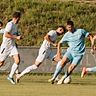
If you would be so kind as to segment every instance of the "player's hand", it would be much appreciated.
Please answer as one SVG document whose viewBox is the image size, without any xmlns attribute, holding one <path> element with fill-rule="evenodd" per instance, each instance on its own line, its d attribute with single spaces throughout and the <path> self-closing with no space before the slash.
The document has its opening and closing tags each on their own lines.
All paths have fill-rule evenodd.
<svg viewBox="0 0 96 96">
<path fill-rule="evenodd" d="M 18 40 L 22 39 L 22 36 L 17 36 L 16 39 Z"/>
<path fill-rule="evenodd" d="M 59 45 L 54 43 L 53 42 L 53 46 L 56 47 Z"/>
<path fill-rule="evenodd" d="M 94 54 L 94 49 L 91 49 L 90 52 L 92 54 Z"/>
<path fill-rule="evenodd" d="M 61 60 L 62 58 L 62 56 L 57 54 L 56 53 L 54 60 L 57 62 Z"/>
</svg>

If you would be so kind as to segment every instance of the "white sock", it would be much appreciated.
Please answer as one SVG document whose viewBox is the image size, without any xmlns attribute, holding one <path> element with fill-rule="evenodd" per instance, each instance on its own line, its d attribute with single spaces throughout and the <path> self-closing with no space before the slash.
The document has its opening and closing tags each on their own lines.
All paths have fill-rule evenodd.
<svg viewBox="0 0 96 96">
<path fill-rule="evenodd" d="M 23 71 L 21 72 L 20 77 L 21 77 L 27 73 L 28 73 L 33 70 L 34 70 L 38 68 L 35 64 L 33 65 L 32 65 L 28 67 Z"/>
<path fill-rule="evenodd" d="M 18 67 L 18 64 L 14 63 L 12 66 L 11 71 L 9 75 L 10 78 L 12 78 L 15 72 Z"/>
<path fill-rule="evenodd" d="M 91 72 L 96 72 L 96 67 L 91 67 L 93 68 L 87 68 L 86 71 Z"/>
</svg>

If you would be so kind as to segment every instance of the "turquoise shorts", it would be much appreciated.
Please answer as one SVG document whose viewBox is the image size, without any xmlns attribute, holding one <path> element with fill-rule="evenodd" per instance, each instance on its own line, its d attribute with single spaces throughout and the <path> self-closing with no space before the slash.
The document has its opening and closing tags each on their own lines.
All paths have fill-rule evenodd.
<svg viewBox="0 0 96 96">
<path fill-rule="evenodd" d="M 83 55 L 74 55 L 73 57 L 72 53 L 67 51 L 64 55 L 65 58 L 66 56 L 69 60 L 71 64 L 78 65 L 82 59 L 83 57 Z"/>
</svg>

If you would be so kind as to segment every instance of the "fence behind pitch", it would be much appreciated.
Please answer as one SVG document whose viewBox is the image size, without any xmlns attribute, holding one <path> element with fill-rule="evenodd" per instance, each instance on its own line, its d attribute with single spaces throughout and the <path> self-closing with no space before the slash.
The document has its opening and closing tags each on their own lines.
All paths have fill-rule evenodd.
<svg viewBox="0 0 96 96">
<path fill-rule="evenodd" d="M 21 58 L 21 62 L 19 68 L 20 72 L 26 68 L 28 66 L 32 64 L 34 64 L 34 62 L 38 54 L 39 48 L 40 47 L 27 47 L 29 46 L 26 47 L 22 46 L 24 47 L 19 47 L 19 51 Z M 85 54 L 83 59 L 79 65 L 75 70 L 74 72 L 80 72 L 82 67 L 84 66 L 91 67 L 96 65 L 96 53 L 94 56 L 90 53 L 90 49 L 88 47 L 86 50 L 86 54 Z M 42 64 L 37 70 L 31 72 L 40 73 L 53 73 L 55 69 L 56 63 L 54 63 L 50 60 L 46 59 Z M 5 68 L 7 69 L 2 71 L 9 72 L 13 63 L 12 59 L 11 58 L 6 60 L 10 63 L 9 67 L 7 66 L 9 68 Z M 56 49 L 54 48 L 52 48 L 52 51 L 56 53 Z M 66 48 L 63 48 L 63 53 L 66 52 Z"/>
</svg>

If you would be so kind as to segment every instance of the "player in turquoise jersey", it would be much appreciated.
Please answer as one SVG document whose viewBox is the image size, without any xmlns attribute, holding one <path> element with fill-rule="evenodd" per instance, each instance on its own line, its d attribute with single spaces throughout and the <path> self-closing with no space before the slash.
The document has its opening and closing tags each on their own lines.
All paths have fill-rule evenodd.
<svg viewBox="0 0 96 96">
<path fill-rule="evenodd" d="M 91 35 L 83 29 L 75 29 L 74 27 L 74 23 L 71 21 L 67 21 L 66 29 L 69 31 L 65 33 L 63 37 L 58 44 L 57 57 L 57 58 L 60 57 L 61 53 L 61 49 L 60 48 L 61 44 L 66 43 L 67 43 L 69 47 L 68 47 L 67 51 L 64 55 L 61 61 L 59 61 L 56 67 L 55 73 L 54 74 L 52 78 L 48 80 L 50 81 L 49 82 L 55 83 L 54 82 L 55 78 L 57 77 L 63 68 L 66 64 L 66 63 L 70 62 L 70 67 L 69 65 L 68 70 L 64 76 L 59 80 L 57 84 L 62 84 L 65 79 L 70 75 L 75 68 L 80 62 L 82 59 L 85 52 L 85 38 L 88 37 L 89 37 L 90 41 L 91 39 L 91 44 L 93 40 Z M 93 43 L 92 46 L 93 48 Z"/>
</svg>

